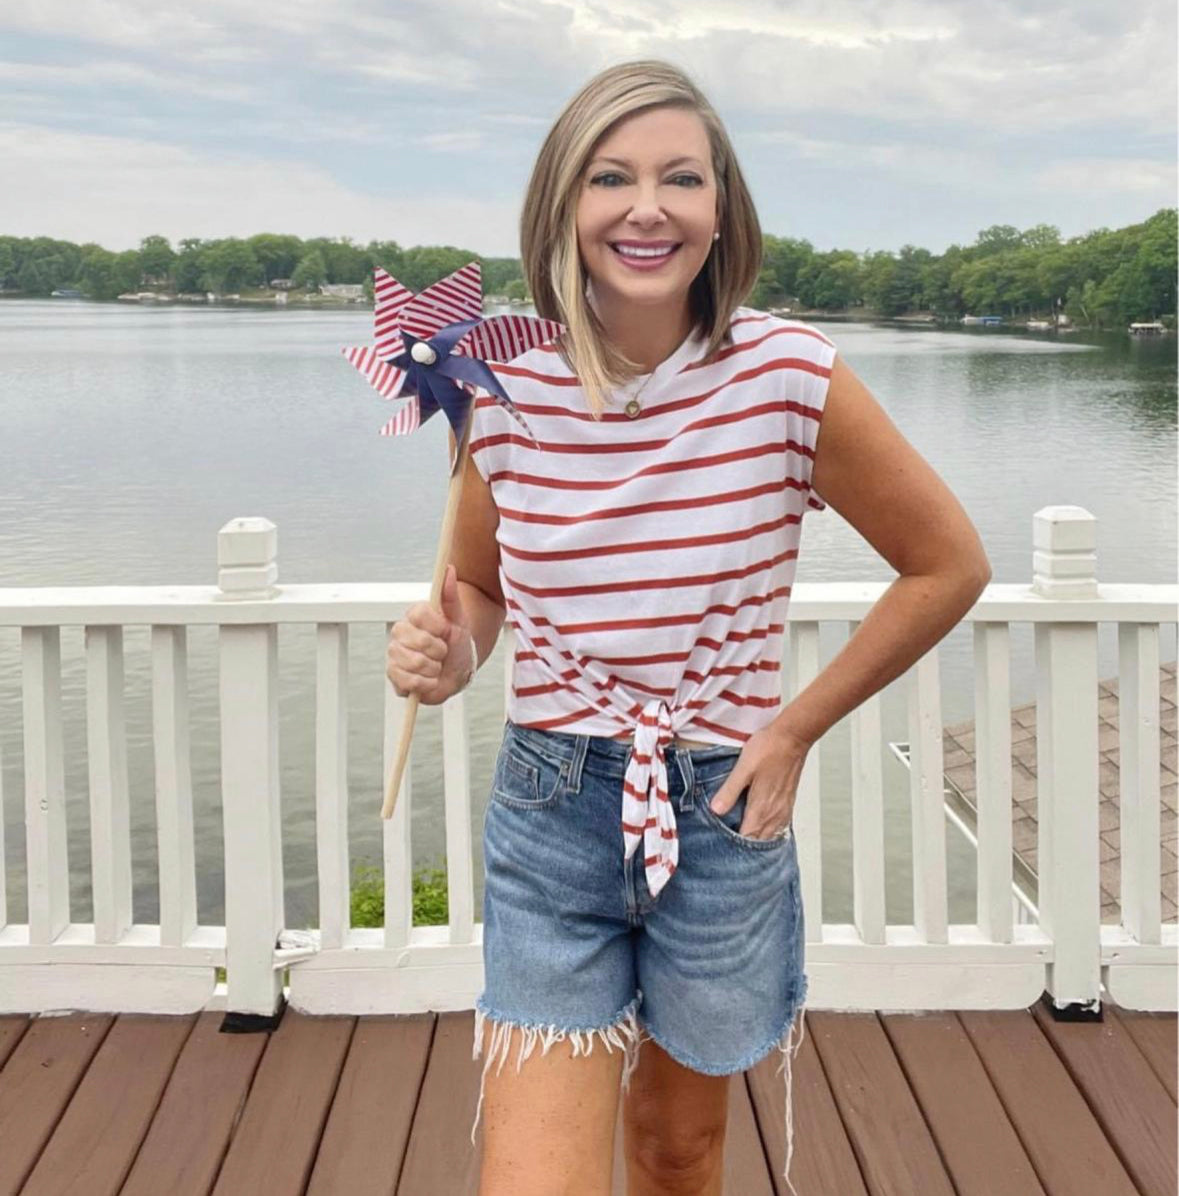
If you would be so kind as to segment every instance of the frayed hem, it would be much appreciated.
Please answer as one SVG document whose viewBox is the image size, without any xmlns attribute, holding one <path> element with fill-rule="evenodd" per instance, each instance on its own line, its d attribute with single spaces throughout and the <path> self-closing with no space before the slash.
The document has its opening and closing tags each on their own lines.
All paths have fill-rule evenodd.
<svg viewBox="0 0 1179 1196">
<path fill-rule="evenodd" d="M 785 1072 L 785 1163 L 782 1175 L 791 1193 L 797 1196 L 797 1191 L 789 1176 L 793 1150 L 793 1127 L 792 1082 L 793 1062 L 802 1044 L 805 1034 L 804 1012 L 807 998 L 808 981 L 804 973 L 802 980 L 802 987 L 793 1019 L 785 1035 L 785 1041 L 778 1048 L 782 1056 L 782 1061 L 777 1071 L 778 1076 Z M 799 1029 L 798 1043 L 791 1047 L 791 1042 L 796 1025 Z"/>
<path fill-rule="evenodd" d="M 517 1073 L 521 1070 L 523 1061 L 531 1055 L 539 1038 L 542 1044 L 541 1055 L 546 1054 L 553 1044 L 568 1038 L 573 1042 L 573 1057 L 591 1054 L 595 1035 L 600 1035 L 608 1052 L 616 1045 L 625 1054 L 620 1088 L 628 1092 L 631 1077 L 638 1061 L 638 1053 L 644 1039 L 644 1032 L 637 1021 L 637 1010 L 642 998 L 641 990 L 608 1025 L 587 1030 L 561 1028 L 552 1024 L 520 1022 L 498 1018 L 476 1003 L 472 1058 L 477 1059 L 482 1049 L 485 1021 L 492 1020 L 492 1035 L 481 1075 L 479 1096 L 470 1138 L 474 1146 L 484 1095 L 485 1081 L 489 1068 L 498 1051 L 500 1056 L 497 1074 L 501 1072 L 510 1048 L 511 1031 L 514 1026 L 522 1031 L 517 1059 Z"/>
</svg>

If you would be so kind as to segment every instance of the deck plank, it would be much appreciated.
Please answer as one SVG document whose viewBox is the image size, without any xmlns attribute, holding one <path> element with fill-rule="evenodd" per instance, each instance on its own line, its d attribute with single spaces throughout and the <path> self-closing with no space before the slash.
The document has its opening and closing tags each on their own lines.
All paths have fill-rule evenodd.
<svg viewBox="0 0 1179 1196">
<path fill-rule="evenodd" d="M 27 1030 L 32 1020 L 31 1016 L 24 1014 L 0 1016 L 0 1069 L 2 1069 L 8 1057 L 16 1047 Z"/>
<path fill-rule="evenodd" d="M 1068 1072 L 1031 1013 L 1024 1010 L 967 1010 L 957 1012 L 1048 1195 L 1069 1196 L 1092 1192 L 1107 1196 L 1137 1196 L 1133 1183 Z"/>
<path fill-rule="evenodd" d="M 1176 1105 L 1118 1018 L 1108 1015 L 1100 1022 L 1057 1022 L 1041 1002 L 1032 1009 L 1039 1026 L 1056 1051 L 1142 1196 L 1174 1196 L 1179 1187 L 1179 1174 L 1176 1169 Z"/>
<path fill-rule="evenodd" d="M 113 1014 L 84 1014 L 34 1017 L 0 1074 L 0 1140 L 5 1146 L 0 1152 L 0 1196 L 16 1196 L 39 1157 L 94 1055 L 115 1022 Z"/>
<path fill-rule="evenodd" d="M 469 1134 L 475 1115 L 482 1061 L 472 1059 L 474 1010 L 439 1012 L 426 1071 L 422 1081 L 420 1097 L 415 1113 L 404 1165 L 397 1190 L 402 1196 L 423 1196 L 428 1193 L 464 1194 L 477 1192 L 482 1155 L 482 1123 L 473 1145 Z"/>
<path fill-rule="evenodd" d="M 835 1013 L 811 1011 L 807 1015 L 811 1034 L 848 1133 L 865 1183 L 872 1196 L 919 1191 L 924 1196 L 955 1196 L 931 1134 L 876 1013 Z"/>
<path fill-rule="evenodd" d="M 961 1022 L 952 1010 L 925 1013 L 883 1014 L 881 1020 L 931 1132 L 958 1196 L 988 1196 L 996 1191 L 1018 1193 L 1022 1196 L 1044 1196 L 1044 1189 Z"/>
<path fill-rule="evenodd" d="M 176 1059 L 193 1027 L 195 1015 L 128 1014 L 119 1014 L 91 1061 L 52 1135 L 21 1191 L 27 1196 L 117 1196 L 152 1121 Z"/>
<path fill-rule="evenodd" d="M 354 1032 L 310 1180 L 307 1196 L 391 1196 L 396 1191 L 405 1161 L 424 1078 L 429 1066 L 437 1016 L 433 1013 L 411 1015 L 373 1015 L 360 1018 Z"/>
<path fill-rule="evenodd" d="M 828 1191 L 845 1196 L 868 1196 L 854 1151 L 826 1077 L 817 1051 L 811 1040 L 813 1014 L 809 1010 L 804 1014 L 805 1028 L 797 1054 L 792 1063 L 793 1149 L 789 1179 L 797 1193 L 818 1195 Z M 790 1191 L 783 1176 L 786 1152 L 785 1133 L 785 1077 L 776 1074 L 782 1060 L 776 1052 L 745 1073 L 767 1159 L 769 1174 L 779 1196 L 786 1196 Z"/>
<path fill-rule="evenodd" d="M 213 1191 L 216 1196 L 240 1196 L 244 1193 L 265 1193 L 269 1196 L 301 1196 L 308 1181 L 357 1017 L 330 1015 L 309 1016 L 287 1007 L 277 1029 L 271 1032 L 243 1111 Z"/>
<path fill-rule="evenodd" d="M 149 1130 L 119 1196 L 156 1196 L 163 1191 L 172 1196 L 206 1196 L 213 1186 L 267 1042 L 266 1033 L 247 1034 L 219 1033 L 223 1013 L 210 1010 L 201 1013 L 177 1060 Z"/>
<path fill-rule="evenodd" d="M 1105 1004 L 1106 1011 L 1118 1019 L 1135 1042 L 1173 1101 L 1177 1101 L 1176 1082 L 1179 1065 L 1179 1019 L 1175 1013 L 1130 1010 L 1111 1004 Z"/>
<path fill-rule="evenodd" d="M 774 1196 L 775 1187 L 770 1175 L 766 1151 L 760 1134 L 758 1120 L 745 1078 L 749 1071 L 733 1074 L 730 1081 L 728 1112 L 725 1146 L 723 1191 L 737 1193 L 747 1196 Z M 769 1057 L 775 1067 L 782 1057 L 773 1050 Z"/>
</svg>

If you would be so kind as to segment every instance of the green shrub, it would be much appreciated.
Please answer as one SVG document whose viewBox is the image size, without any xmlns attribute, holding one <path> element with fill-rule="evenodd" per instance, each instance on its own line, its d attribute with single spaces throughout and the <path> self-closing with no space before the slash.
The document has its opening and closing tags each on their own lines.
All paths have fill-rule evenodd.
<svg viewBox="0 0 1179 1196">
<path fill-rule="evenodd" d="M 445 925 L 448 920 L 448 893 L 445 867 L 436 865 L 415 871 L 412 885 L 413 925 Z M 351 922 L 354 927 L 380 927 L 384 925 L 384 899 L 382 871 L 373 865 L 358 864 L 355 869 L 351 893 Z"/>
</svg>

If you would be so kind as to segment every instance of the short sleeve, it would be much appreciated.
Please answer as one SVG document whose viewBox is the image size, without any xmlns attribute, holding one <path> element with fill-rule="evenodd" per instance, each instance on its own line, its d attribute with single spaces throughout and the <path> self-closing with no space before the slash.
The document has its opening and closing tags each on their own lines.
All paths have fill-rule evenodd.
<svg viewBox="0 0 1179 1196">
<path fill-rule="evenodd" d="M 812 352 L 813 368 L 808 374 L 803 390 L 803 405 L 797 439 L 805 448 L 800 464 L 802 472 L 801 480 L 806 497 L 802 513 L 826 510 L 827 504 L 811 484 L 816 449 L 829 386 L 831 369 L 837 354 L 837 347 L 819 329 L 807 327 L 813 339 Z"/>
</svg>

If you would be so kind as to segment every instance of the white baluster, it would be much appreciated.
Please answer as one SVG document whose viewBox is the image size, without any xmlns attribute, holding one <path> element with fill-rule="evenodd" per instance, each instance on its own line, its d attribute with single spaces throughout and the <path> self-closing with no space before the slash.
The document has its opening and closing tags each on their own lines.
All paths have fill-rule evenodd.
<svg viewBox="0 0 1179 1196">
<path fill-rule="evenodd" d="M 852 800 L 852 829 L 853 921 L 862 942 L 872 944 L 885 944 L 886 928 L 882 748 L 881 696 L 878 692 L 871 695 L 851 712 L 850 761 Z M 853 620 L 849 625 L 849 639 L 861 623 Z"/>
<path fill-rule="evenodd" d="M 194 828 L 187 673 L 187 628 L 182 625 L 153 625 L 151 635 L 152 673 L 152 733 L 155 768 L 155 797 L 157 826 L 160 942 L 162 946 L 183 946 L 197 928 L 197 911 Z"/>
<path fill-rule="evenodd" d="M 1159 710 L 1160 706 L 1159 632 L 1157 624 L 1121 623 L 1118 627 L 1119 671 L 1119 757 L 1121 898 L 1121 925 L 1140 943 L 1160 943 L 1161 901 L 1160 849 L 1161 823 Z"/>
<path fill-rule="evenodd" d="M 928 943 L 947 943 L 947 901 L 943 743 L 938 650 L 936 644 L 911 667 L 907 688 L 907 717 L 910 749 L 909 774 L 912 832 L 913 921 L 918 940 Z"/>
<path fill-rule="evenodd" d="M 21 628 L 24 733 L 26 840 L 29 944 L 50 944 L 69 924 L 69 886 L 63 760 L 60 627 L 53 625 Z"/>
<path fill-rule="evenodd" d="M 977 917 L 981 936 L 992 943 L 1013 941 L 1012 864 L 1012 775 L 1011 698 L 1009 654 L 1009 627 L 1007 623 L 979 622 L 974 625 L 975 740 L 976 786 L 978 813 L 977 837 L 978 843 Z"/>
<path fill-rule="evenodd" d="M 398 695 L 386 676 L 385 693 L 382 784 L 381 794 L 375 795 L 374 815 L 383 825 L 382 849 L 384 870 L 385 911 L 384 942 L 386 947 L 400 947 L 408 944 L 412 930 L 412 875 L 413 863 L 411 830 L 413 746 L 412 740 L 392 816 L 386 820 L 380 818 L 383 797 L 388 787 L 398 749 L 406 699 Z M 393 629 L 390 623 L 386 628 L 386 639 Z"/>
<path fill-rule="evenodd" d="M 123 628 L 114 625 L 85 627 L 92 892 L 95 942 L 117 943 L 130 928 L 132 921 L 132 884 L 130 850 L 130 826 L 125 729 Z"/>
<path fill-rule="evenodd" d="M 321 949 L 342 947 L 350 924 L 350 890 L 348 822 L 348 708 L 347 699 L 349 626 L 343 623 L 317 625 L 316 718 L 316 812 L 320 942 Z"/>
</svg>

